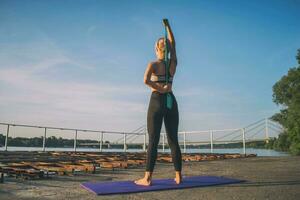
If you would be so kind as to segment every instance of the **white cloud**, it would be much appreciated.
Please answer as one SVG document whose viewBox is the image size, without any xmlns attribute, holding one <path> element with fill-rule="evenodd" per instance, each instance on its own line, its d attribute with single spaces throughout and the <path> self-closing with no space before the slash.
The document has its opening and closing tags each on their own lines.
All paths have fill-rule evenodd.
<svg viewBox="0 0 300 200">
<path fill-rule="evenodd" d="M 130 86 L 122 85 L 124 86 L 95 83 L 65 82 L 51 82 L 47 80 L 41 80 L 38 76 L 23 69 L 2 69 L 0 72 L 0 81 L 12 87 L 12 91 L 5 90 L 1 95 L 2 97 L 0 102 L 3 106 L 16 104 L 24 106 L 25 109 L 29 104 L 31 110 L 27 112 L 32 113 L 36 108 L 40 111 L 45 111 L 44 115 L 48 115 L 51 118 L 47 112 L 50 110 L 58 110 L 74 114 L 93 115 L 100 115 L 109 117 L 118 116 L 123 116 L 123 113 L 135 113 L 133 114 L 142 113 L 145 109 L 145 104 L 137 102 L 124 101 L 123 95 L 143 95 L 144 90 Z M 31 72 L 35 72 L 32 67 Z M 37 105 L 34 109 L 33 105 Z"/>
</svg>

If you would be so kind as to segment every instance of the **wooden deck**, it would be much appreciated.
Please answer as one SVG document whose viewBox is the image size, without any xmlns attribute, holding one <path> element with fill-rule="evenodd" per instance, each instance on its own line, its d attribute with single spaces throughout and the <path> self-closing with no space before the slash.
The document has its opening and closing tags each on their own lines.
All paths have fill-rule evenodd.
<svg viewBox="0 0 300 200">
<path fill-rule="evenodd" d="M 139 153 L 100 152 L 99 153 L 85 152 L 13 152 L 0 152 L 0 172 L 1 182 L 3 182 L 4 174 L 8 176 L 13 176 L 17 178 L 29 179 L 42 178 L 59 175 L 71 175 L 77 173 L 96 173 L 104 169 L 113 170 L 120 168 L 126 169 L 127 168 L 134 168 L 144 166 L 146 160 L 146 156 L 145 152 Z M 182 158 L 183 162 L 198 162 L 207 160 L 228 159 L 232 159 L 246 157 L 254 157 L 254 154 L 245 155 L 239 154 L 215 154 L 183 153 Z M 172 161 L 171 155 L 167 153 L 158 153 L 157 162 L 162 162 L 171 163 Z"/>
</svg>

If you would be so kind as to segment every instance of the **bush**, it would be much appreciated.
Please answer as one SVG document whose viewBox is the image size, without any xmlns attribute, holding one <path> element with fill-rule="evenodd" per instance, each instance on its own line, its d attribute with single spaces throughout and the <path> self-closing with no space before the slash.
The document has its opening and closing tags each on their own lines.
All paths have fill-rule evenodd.
<svg viewBox="0 0 300 200">
<path fill-rule="evenodd" d="M 292 143 L 290 146 L 289 151 L 294 155 L 300 155 L 300 143 Z"/>
<path fill-rule="evenodd" d="M 289 135 L 285 132 L 283 133 L 281 133 L 278 138 L 274 143 L 274 149 L 282 151 L 287 151 L 289 150 L 290 142 L 288 136 Z"/>
</svg>

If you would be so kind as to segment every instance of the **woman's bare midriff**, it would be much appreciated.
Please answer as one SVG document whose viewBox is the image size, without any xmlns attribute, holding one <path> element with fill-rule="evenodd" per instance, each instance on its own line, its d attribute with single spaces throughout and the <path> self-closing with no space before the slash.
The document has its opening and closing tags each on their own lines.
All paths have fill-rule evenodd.
<svg viewBox="0 0 300 200">
<path fill-rule="evenodd" d="M 156 84 L 162 86 L 160 87 L 164 87 L 165 83 L 156 83 Z M 160 93 L 157 89 L 151 88 L 151 91 L 154 92 L 155 91 Z M 167 84 L 171 86 L 171 88 L 172 88 L 172 84 L 171 83 Z M 172 92 L 172 89 L 171 90 L 168 92 Z"/>
</svg>

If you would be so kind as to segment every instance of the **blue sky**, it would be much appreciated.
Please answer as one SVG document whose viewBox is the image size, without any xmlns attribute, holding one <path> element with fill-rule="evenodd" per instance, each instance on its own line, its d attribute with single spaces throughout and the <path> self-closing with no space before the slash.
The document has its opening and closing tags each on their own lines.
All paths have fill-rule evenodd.
<svg viewBox="0 0 300 200">
<path fill-rule="evenodd" d="M 300 0 L 240 1 L 227 0 L 221 1 L 104 1 L 10 1 L 0 0 L 0 121 L 4 122 L 105 130 L 130 131 L 145 123 L 150 94 L 150 89 L 143 84 L 143 76 L 147 63 L 155 59 L 154 46 L 156 39 L 163 35 L 162 18 L 168 18 L 173 29 L 177 43 L 178 65 L 173 90 L 179 104 L 180 120 L 180 130 L 199 130 L 241 127 L 262 118 L 268 117 L 280 110 L 272 101 L 272 87 L 290 68 L 296 66 L 295 52 L 300 46 L 300 4 Z"/>
</svg>

